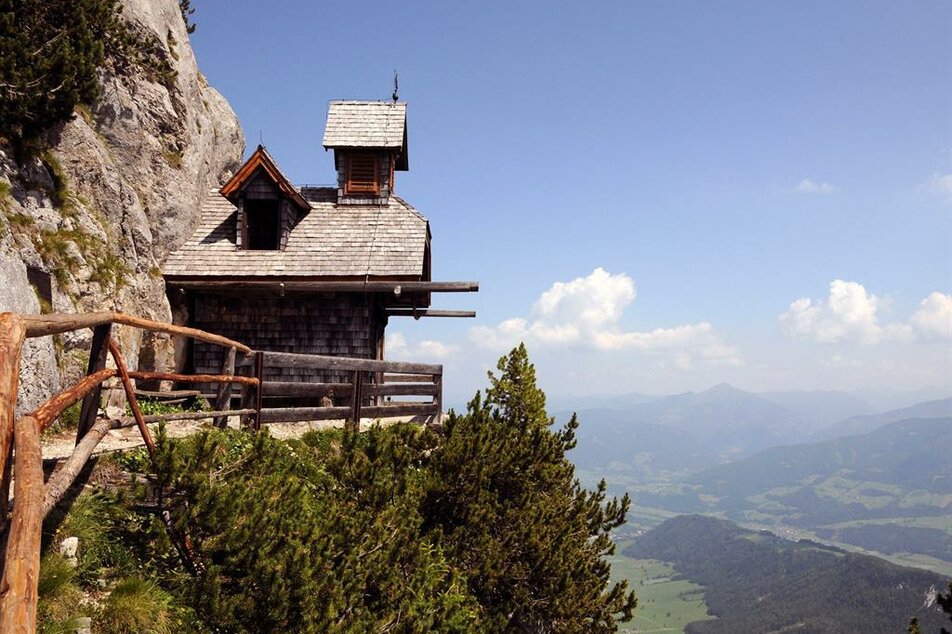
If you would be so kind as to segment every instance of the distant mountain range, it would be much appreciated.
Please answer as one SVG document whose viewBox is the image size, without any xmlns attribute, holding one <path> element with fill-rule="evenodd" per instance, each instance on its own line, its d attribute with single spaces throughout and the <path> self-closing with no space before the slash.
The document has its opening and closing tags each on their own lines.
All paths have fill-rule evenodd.
<svg viewBox="0 0 952 634">
<path fill-rule="evenodd" d="M 810 541 L 790 542 L 768 533 L 745 530 L 727 521 L 695 515 L 672 518 L 636 539 L 623 553 L 629 557 L 670 562 L 679 574 L 702 586 L 709 611 L 716 619 L 690 623 L 685 629 L 686 634 L 705 634 L 747 632 L 794 632 L 812 634 L 838 632 L 893 633 L 906 631 L 910 617 L 917 616 L 922 632 L 933 632 L 950 623 L 934 604 L 934 591 L 947 589 L 948 580 L 936 574 L 895 565 L 874 557 L 850 553 Z"/>
<path fill-rule="evenodd" d="M 818 431 L 813 434 L 812 440 L 821 440 L 867 433 L 882 427 L 887 424 L 906 419 L 921 418 L 947 417 L 952 416 L 952 397 L 920 403 L 909 407 L 876 414 L 853 416 L 847 418 Z"/>
<path fill-rule="evenodd" d="M 720 384 L 702 392 L 692 392 L 646 400 L 644 394 L 618 398 L 616 407 L 579 409 L 578 445 L 569 456 L 579 468 L 608 477 L 610 481 L 627 485 L 658 481 L 672 481 L 715 465 L 740 460 L 772 447 L 866 432 L 903 418 L 952 415 L 952 399 L 925 403 L 898 411 L 874 414 L 870 405 L 857 397 L 837 391 L 749 393 L 726 384 Z M 565 421 L 571 412 L 560 412 L 555 418 Z"/>
</svg>

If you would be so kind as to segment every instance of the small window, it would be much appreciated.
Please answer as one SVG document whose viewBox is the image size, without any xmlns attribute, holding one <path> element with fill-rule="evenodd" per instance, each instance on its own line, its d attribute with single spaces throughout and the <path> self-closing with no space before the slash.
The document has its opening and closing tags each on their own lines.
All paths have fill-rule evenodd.
<svg viewBox="0 0 952 634">
<path fill-rule="evenodd" d="M 351 154 L 348 159 L 348 166 L 346 188 L 346 194 L 371 194 L 375 196 L 379 194 L 379 188 L 377 158 L 374 154 Z"/>
<path fill-rule="evenodd" d="M 280 226 L 279 201 L 272 199 L 246 199 L 244 205 L 247 233 L 246 248 L 250 250 L 276 250 L 280 248 L 279 242 Z"/>
</svg>

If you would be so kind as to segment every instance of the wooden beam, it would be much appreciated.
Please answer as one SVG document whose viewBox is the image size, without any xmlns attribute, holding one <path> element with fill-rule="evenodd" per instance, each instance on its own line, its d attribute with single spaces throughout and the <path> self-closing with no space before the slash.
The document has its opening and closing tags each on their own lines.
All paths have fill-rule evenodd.
<svg viewBox="0 0 952 634">
<path fill-rule="evenodd" d="M 327 370 L 430 374 L 442 374 L 442 365 L 363 359 L 310 354 L 262 351 L 265 365 L 269 367 L 323 369 Z M 248 361 L 242 361 L 237 365 L 244 365 Z"/>
<path fill-rule="evenodd" d="M 94 328 L 90 354 L 87 366 L 87 376 L 95 374 L 105 368 L 108 352 L 108 343 L 112 326 L 111 322 L 105 322 L 96 325 Z M 77 445 L 84 434 L 92 427 L 95 422 L 101 399 L 101 381 L 98 381 L 83 401 L 77 429 L 76 441 Z M 41 427 L 45 423 L 44 419 L 40 418 Z"/>
<path fill-rule="evenodd" d="M 350 383 L 321 383 L 264 381 L 262 385 L 263 395 L 267 397 L 311 397 L 318 398 L 326 396 L 341 397 L 350 396 L 354 386 Z"/>
<path fill-rule="evenodd" d="M 383 384 L 400 383 L 432 383 L 438 374 L 385 374 L 383 380 Z"/>
<path fill-rule="evenodd" d="M 366 396 L 434 396 L 439 394 L 439 385 L 432 383 L 401 383 L 378 385 L 364 385 L 364 392 Z"/>
<path fill-rule="evenodd" d="M 402 309 L 391 308 L 386 311 L 387 316 L 400 317 L 411 317 L 415 318 L 426 317 L 461 318 L 476 318 L 476 311 L 452 310 L 426 309 Z"/>
<path fill-rule="evenodd" d="M 38 424 L 34 417 L 26 415 L 15 422 L 15 499 L 6 550 L 2 582 L 0 582 L 0 632 L 7 634 L 17 633 L 34 634 L 36 630 L 36 613 L 38 598 L 38 578 L 39 572 L 43 500 L 43 473 Z"/>
<path fill-rule="evenodd" d="M 230 407 L 232 388 L 231 382 L 219 382 L 217 388 L 217 393 L 214 406 L 215 410 L 228 410 Z M 235 367 L 236 349 L 233 347 L 228 349 L 222 369 L 222 375 L 234 375 Z M 214 424 L 216 427 L 223 428 L 227 425 L 227 416 L 222 416 L 215 419 Z"/>
<path fill-rule="evenodd" d="M 314 407 L 292 408 L 266 408 L 261 410 L 260 421 L 264 423 L 295 422 L 329 420 L 345 420 L 352 412 L 352 408 L 348 406 L 340 406 L 338 407 Z"/>
<path fill-rule="evenodd" d="M 362 401 L 364 396 L 362 387 L 363 379 L 363 372 L 358 370 L 352 373 L 353 381 L 353 388 L 351 396 L 351 411 L 345 424 L 345 427 L 353 429 L 355 431 L 359 430 L 359 424 L 361 416 Z"/>
<path fill-rule="evenodd" d="M 17 398 L 21 352 L 26 333 L 25 324 L 16 314 L 6 312 L 0 314 L 0 474 L 3 474 L 0 489 L 9 490 L 9 468 L 8 461 L 12 448 L 14 432 L 14 415 Z M 6 497 L 0 507 L 0 520 L 6 520 Z"/>
<path fill-rule="evenodd" d="M 263 390 L 261 386 L 264 381 L 264 356 L 262 352 L 258 351 L 254 356 L 255 365 L 254 372 L 257 383 L 255 393 L 255 408 L 256 412 L 254 418 L 254 431 L 260 431 L 262 420 Z"/>
<path fill-rule="evenodd" d="M 232 280 L 191 278 L 167 276 L 167 285 L 184 289 L 223 290 L 299 291 L 320 292 L 368 292 L 393 294 L 399 286 L 400 293 L 469 292 L 479 292 L 479 281 L 456 282 L 386 281 L 313 281 L 279 278 L 264 280 Z"/>
<path fill-rule="evenodd" d="M 218 416 L 242 416 L 255 413 L 256 410 L 252 408 L 241 408 L 243 409 L 218 411 L 194 411 L 172 412 L 160 414 L 146 415 L 143 417 L 146 423 L 154 423 L 163 421 L 196 420 L 214 418 Z M 118 427 L 128 427 L 137 424 L 134 418 L 128 417 L 124 417 L 119 420 Z"/>
<path fill-rule="evenodd" d="M 37 419 L 42 434 L 62 413 L 65 409 L 88 396 L 106 380 L 115 377 L 119 373 L 114 369 L 104 369 L 84 377 L 74 385 L 50 398 L 30 414 Z"/>
<path fill-rule="evenodd" d="M 239 342 L 198 329 L 144 319 L 121 313 L 83 313 L 75 314 L 27 315 L 22 316 L 27 329 L 26 336 L 30 338 L 61 333 L 88 327 L 92 328 L 111 323 L 117 323 L 157 332 L 179 335 L 225 347 L 233 347 L 246 354 L 251 352 L 250 348 Z"/>
<path fill-rule="evenodd" d="M 129 376 L 134 379 L 141 380 L 164 380 L 188 383 L 213 383 L 228 382 L 242 384 L 257 385 L 258 381 L 256 378 L 237 375 L 228 375 L 230 376 L 199 374 L 191 375 L 149 371 L 130 371 Z"/>
<path fill-rule="evenodd" d="M 433 425 L 439 425 L 442 423 L 443 393 L 443 379 L 442 375 L 435 377 L 435 382 L 436 392 L 434 396 L 433 403 L 436 410 L 432 420 L 429 422 Z"/>
<path fill-rule="evenodd" d="M 147 447 L 151 458 L 155 459 L 156 447 L 138 404 L 135 394 L 135 389 L 133 385 L 128 371 L 121 353 L 115 341 L 110 336 L 109 341 L 109 350 L 117 367 L 128 402 L 138 426 L 141 435 Z"/>
<path fill-rule="evenodd" d="M 117 421 L 106 419 L 100 419 L 84 436 L 74 449 L 72 454 L 59 467 L 50 477 L 44 489 L 42 508 L 42 516 L 45 517 L 60 501 L 88 461 L 92 453 L 109 430 L 118 426 Z"/>
</svg>

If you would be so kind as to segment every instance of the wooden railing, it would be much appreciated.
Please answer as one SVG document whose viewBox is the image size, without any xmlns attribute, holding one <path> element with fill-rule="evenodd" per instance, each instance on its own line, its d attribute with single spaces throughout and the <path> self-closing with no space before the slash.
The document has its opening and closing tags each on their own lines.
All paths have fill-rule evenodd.
<svg viewBox="0 0 952 634">
<path fill-rule="evenodd" d="M 224 426 L 229 416 L 239 416 L 254 431 L 269 423 L 341 419 L 356 427 L 361 418 L 420 417 L 438 423 L 442 404 L 442 366 L 302 354 L 254 351 L 240 342 L 200 330 L 138 318 L 121 313 L 99 313 L 72 315 L 21 315 L 0 312 L 0 502 L 0 534 L 6 537 L 0 593 L 0 632 L 35 633 L 42 520 L 63 497 L 106 433 L 113 428 L 136 425 L 152 458 L 156 449 L 147 423 L 159 421 L 212 418 L 217 426 Z M 85 328 L 94 329 L 86 377 L 54 396 L 31 412 L 15 418 L 22 344 L 26 338 L 52 335 Z M 111 328 L 114 323 L 220 345 L 227 350 L 221 374 L 187 374 L 128 370 Z M 137 401 L 133 379 L 217 385 L 213 411 L 143 415 Z M 82 401 L 75 450 L 44 483 L 39 435 L 70 406 Z M 133 416 L 117 420 L 97 419 L 103 381 L 119 377 Z M 336 383 L 265 381 L 267 368 L 301 368 L 320 373 L 350 376 L 350 381 Z M 190 561 L 190 548 L 187 536 L 175 542 L 187 565 Z M 240 409 L 231 409 L 233 386 L 241 386 Z M 7 513 L 11 482 L 15 493 L 9 520 Z M 413 401 L 393 400 L 394 396 L 426 399 Z M 110 355 L 116 368 L 105 367 Z"/>
<path fill-rule="evenodd" d="M 250 390 L 246 390 L 242 399 L 242 409 L 253 408 L 257 410 L 255 426 L 267 423 L 342 419 L 355 425 L 363 418 L 380 419 L 409 416 L 424 417 L 431 422 L 437 422 L 441 413 L 442 381 L 442 366 L 438 365 L 278 352 L 256 352 L 238 365 L 239 369 L 254 367 L 254 376 L 260 380 L 260 398 L 253 404 L 250 399 Z M 274 381 L 265 379 L 269 368 L 295 368 L 322 374 L 345 374 L 350 377 L 348 382 L 306 382 Z M 303 407 L 275 407 L 268 404 L 278 399 L 310 399 L 325 404 Z M 393 397 L 423 397 L 426 401 L 393 400 Z"/>
</svg>

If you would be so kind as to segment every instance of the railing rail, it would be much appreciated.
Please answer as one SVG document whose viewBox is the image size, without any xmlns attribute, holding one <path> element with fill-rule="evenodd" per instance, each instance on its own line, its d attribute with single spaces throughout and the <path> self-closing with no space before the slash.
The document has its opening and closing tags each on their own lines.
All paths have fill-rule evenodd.
<svg viewBox="0 0 952 634">
<path fill-rule="evenodd" d="M 156 449 L 147 424 L 154 421 L 212 418 L 217 426 L 224 426 L 229 416 L 239 416 L 255 431 L 264 423 L 340 419 L 355 427 L 362 418 L 423 417 L 434 423 L 440 419 L 442 403 L 442 365 L 276 352 L 255 351 L 238 341 L 197 329 L 149 320 L 116 312 L 79 314 L 23 315 L 0 312 L 0 502 L 0 532 L 7 536 L 0 587 L 0 634 L 11 632 L 35 633 L 41 531 L 43 518 L 63 497 L 108 430 L 136 424 L 152 458 Z M 87 374 L 80 381 L 48 399 L 34 411 L 15 419 L 22 344 L 26 338 L 52 335 L 87 328 L 94 329 Z M 190 374 L 129 370 L 111 331 L 114 323 L 223 346 L 227 351 L 219 374 Z M 213 411 L 144 416 L 139 407 L 133 380 L 153 380 L 217 385 Z M 83 401 L 75 449 L 44 484 L 39 436 L 71 405 Z M 119 420 L 97 419 L 102 382 L 119 377 L 133 416 Z M 265 368 L 293 368 L 349 376 L 346 382 L 300 382 L 265 380 Z M 176 544 L 187 566 L 192 567 L 188 536 L 181 536 Z M 241 409 L 231 410 L 232 389 L 237 384 L 241 389 Z M 15 487 L 11 518 L 6 521 L 11 482 Z M 277 400 L 304 401 L 306 405 L 281 405 Z M 321 405 L 312 407 L 306 400 L 315 398 Z M 106 368 L 110 355 L 116 368 Z M 416 401 L 397 400 L 393 397 L 411 397 Z"/>
<path fill-rule="evenodd" d="M 266 404 L 277 399 L 301 398 L 320 399 L 321 406 L 288 407 L 260 406 L 254 424 L 300 421 L 344 419 L 352 426 L 358 425 L 361 418 L 390 418 L 410 416 L 427 418 L 432 422 L 438 421 L 441 414 L 442 386 L 442 365 L 263 351 L 255 353 L 255 359 L 247 358 L 237 364 L 237 368 L 256 367 L 256 376 L 260 379 L 259 401 Z M 266 376 L 268 368 L 308 370 L 338 375 L 346 373 L 350 376 L 347 382 L 311 382 L 268 380 Z M 393 400 L 393 397 L 411 397 L 428 399 L 424 401 Z M 251 401 L 243 399 L 242 407 L 252 406 Z M 396 377 L 409 379 L 400 382 Z"/>
</svg>

